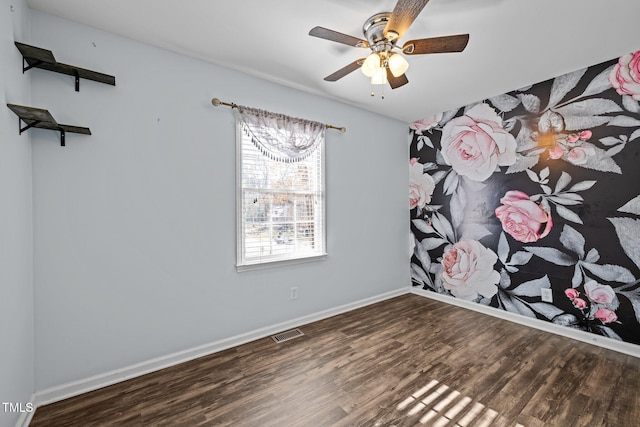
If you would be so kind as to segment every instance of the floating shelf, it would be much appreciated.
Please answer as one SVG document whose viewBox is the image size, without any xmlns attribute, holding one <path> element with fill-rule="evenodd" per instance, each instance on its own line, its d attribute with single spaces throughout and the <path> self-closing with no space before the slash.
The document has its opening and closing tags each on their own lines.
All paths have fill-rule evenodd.
<svg viewBox="0 0 640 427">
<path fill-rule="evenodd" d="M 55 60 L 53 53 L 49 50 L 44 49 L 17 42 L 14 43 L 23 56 L 23 73 L 32 68 L 38 68 L 68 75 L 75 77 L 75 90 L 79 92 L 79 82 L 80 78 L 84 78 L 90 80 L 115 86 L 115 77 L 113 76 L 85 69 L 70 65 L 59 63 Z"/>
<path fill-rule="evenodd" d="M 91 132 L 89 128 L 61 124 L 57 123 L 48 110 L 38 108 L 23 106 L 12 104 L 7 104 L 8 108 L 12 110 L 19 118 L 19 134 L 31 128 L 38 128 L 52 130 L 60 132 L 60 140 L 61 146 L 65 146 L 65 135 L 67 132 L 80 134 L 91 135 Z M 21 122 L 24 122 L 25 126 L 23 127 Z"/>
</svg>

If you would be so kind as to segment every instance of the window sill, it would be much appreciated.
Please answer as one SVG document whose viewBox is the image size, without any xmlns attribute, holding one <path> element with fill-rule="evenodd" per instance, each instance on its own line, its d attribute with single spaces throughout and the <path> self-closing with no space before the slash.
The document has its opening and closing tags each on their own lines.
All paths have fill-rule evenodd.
<svg viewBox="0 0 640 427">
<path fill-rule="evenodd" d="M 317 261 L 324 260 L 328 257 L 326 253 L 321 255 L 316 255 L 307 257 L 291 259 L 275 261 L 268 261 L 260 263 L 239 265 L 236 265 L 236 271 L 239 272 L 270 268 L 304 263 Z"/>
</svg>

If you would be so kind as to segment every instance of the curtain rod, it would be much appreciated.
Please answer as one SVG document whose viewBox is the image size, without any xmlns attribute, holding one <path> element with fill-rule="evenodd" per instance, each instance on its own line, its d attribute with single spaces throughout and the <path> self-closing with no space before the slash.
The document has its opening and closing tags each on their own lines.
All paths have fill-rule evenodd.
<svg viewBox="0 0 640 427">
<path fill-rule="evenodd" d="M 222 105 L 232 108 L 237 108 L 238 106 L 237 104 L 224 102 L 217 98 L 212 98 L 211 102 L 215 107 Z M 339 127 L 327 124 L 325 124 L 326 129 L 327 128 L 334 129 L 339 131 L 342 133 L 346 132 L 346 127 Z"/>
</svg>

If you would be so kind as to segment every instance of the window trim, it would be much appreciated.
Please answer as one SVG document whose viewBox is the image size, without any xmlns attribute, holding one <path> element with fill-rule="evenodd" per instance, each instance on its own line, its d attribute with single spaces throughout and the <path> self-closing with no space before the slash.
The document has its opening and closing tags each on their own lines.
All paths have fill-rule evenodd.
<svg viewBox="0 0 640 427">
<path fill-rule="evenodd" d="M 288 265 L 292 265 L 303 264 L 311 262 L 319 261 L 327 259 L 328 255 L 325 250 L 323 254 L 321 254 L 304 257 L 281 260 L 268 261 L 252 264 L 236 264 L 236 271 L 239 272 L 249 271 L 263 269 L 273 268 Z"/>
<path fill-rule="evenodd" d="M 327 212 L 326 195 L 326 167 L 325 148 L 326 136 L 323 140 L 317 150 L 321 150 L 320 154 L 321 158 L 320 164 L 321 172 L 320 184 L 322 189 L 320 198 L 322 205 L 321 220 L 323 228 L 320 238 L 322 245 L 322 252 L 316 254 L 286 259 L 263 260 L 259 262 L 252 263 L 242 262 L 243 258 L 243 249 L 242 245 L 244 240 L 243 236 L 242 201 L 242 155 L 243 133 L 241 120 L 236 119 L 236 207 L 235 211 L 236 221 L 236 271 L 239 272 L 290 265 L 299 264 L 323 260 L 327 258 L 327 227 L 326 216 Z"/>
</svg>

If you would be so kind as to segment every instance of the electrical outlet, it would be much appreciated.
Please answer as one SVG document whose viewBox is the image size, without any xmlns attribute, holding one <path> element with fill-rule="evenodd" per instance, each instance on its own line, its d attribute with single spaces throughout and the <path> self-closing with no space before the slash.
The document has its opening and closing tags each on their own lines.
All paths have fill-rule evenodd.
<svg viewBox="0 0 640 427">
<path fill-rule="evenodd" d="M 290 300 L 297 300 L 298 296 L 298 287 L 294 287 L 296 286 L 290 288 Z"/>
<path fill-rule="evenodd" d="M 551 288 L 541 288 L 541 299 L 542 301 L 552 303 L 553 301 L 553 296 Z"/>
</svg>

